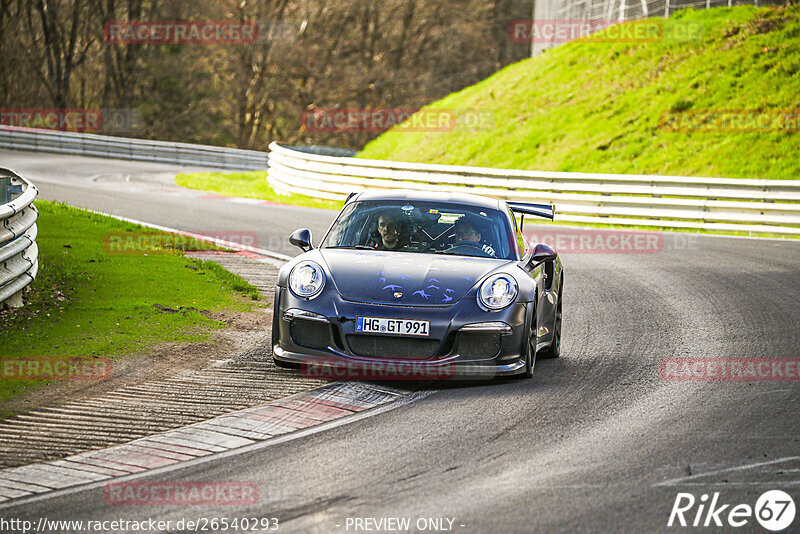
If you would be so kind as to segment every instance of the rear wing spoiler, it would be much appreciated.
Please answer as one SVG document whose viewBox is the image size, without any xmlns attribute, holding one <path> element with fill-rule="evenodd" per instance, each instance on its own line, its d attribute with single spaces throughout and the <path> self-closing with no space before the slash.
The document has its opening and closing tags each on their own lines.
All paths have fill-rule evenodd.
<svg viewBox="0 0 800 534">
<path fill-rule="evenodd" d="M 553 220 L 555 213 L 555 206 L 548 204 L 541 204 L 518 202 L 506 202 L 512 211 L 520 213 L 533 215 Z"/>
</svg>

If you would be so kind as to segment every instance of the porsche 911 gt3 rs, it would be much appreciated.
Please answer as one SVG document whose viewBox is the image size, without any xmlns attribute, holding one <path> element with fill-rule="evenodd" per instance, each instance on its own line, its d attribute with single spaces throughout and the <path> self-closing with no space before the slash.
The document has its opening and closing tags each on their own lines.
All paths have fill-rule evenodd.
<svg viewBox="0 0 800 534">
<path fill-rule="evenodd" d="M 289 241 L 305 252 L 281 267 L 276 286 L 272 338 L 274 362 L 281 367 L 297 367 L 312 362 L 316 365 L 411 365 L 418 370 L 453 370 L 438 376 L 490 377 L 508 375 L 532 376 L 536 358 L 560 356 L 563 281 L 563 265 L 556 251 L 544 244 L 529 245 L 523 237 L 514 212 L 553 219 L 553 205 L 514 203 L 472 195 L 395 190 L 352 194 L 319 244 L 313 248 L 310 230 L 302 229 L 293 233 Z"/>
</svg>

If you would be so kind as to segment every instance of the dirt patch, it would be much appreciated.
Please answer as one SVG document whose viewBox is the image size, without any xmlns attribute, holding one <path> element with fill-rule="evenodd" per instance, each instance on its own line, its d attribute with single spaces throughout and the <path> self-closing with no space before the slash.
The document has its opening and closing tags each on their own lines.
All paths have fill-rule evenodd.
<svg viewBox="0 0 800 534">
<path fill-rule="evenodd" d="M 114 359 L 112 376 L 109 380 L 87 382 L 72 380 L 57 382 L 30 391 L 3 404 L 1 408 L 6 413 L 17 414 L 77 401 L 101 395 L 123 387 L 172 377 L 187 371 L 198 370 L 209 367 L 252 349 L 268 340 L 271 333 L 272 309 L 262 308 L 249 312 L 207 312 L 207 316 L 214 320 L 223 322 L 228 326 L 212 332 L 214 338 L 211 342 L 197 343 L 163 343 L 154 346 L 144 353 Z"/>
</svg>

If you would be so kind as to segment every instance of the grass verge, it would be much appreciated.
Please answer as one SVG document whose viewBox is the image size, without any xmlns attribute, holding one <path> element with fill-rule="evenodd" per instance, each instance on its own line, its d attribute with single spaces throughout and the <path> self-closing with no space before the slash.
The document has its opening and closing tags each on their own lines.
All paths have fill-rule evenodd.
<svg viewBox="0 0 800 534">
<path fill-rule="evenodd" d="M 38 238 L 40 269 L 24 308 L 0 313 L 0 363 L 19 358 L 53 357 L 64 358 L 109 358 L 113 360 L 144 351 L 158 343 L 210 341 L 214 330 L 225 325 L 208 317 L 210 311 L 252 311 L 259 294 L 255 287 L 215 263 L 186 258 L 182 251 L 151 244 L 180 241 L 184 250 L 209 250 L 208 244 L 150 229 L 58 203 L 36 201 L 40 213 Z M 30 389 L 48 385 L 48 380 L 0 380 L 0 405 Z M 109 245 L 109 236 L 131 236 L 145 236 L 142 242 L 148 244 L 132 253 L 113 253 Z M 9 415 L 0 411 L 0 417 Z"/>
<path fill-rule="evenodd" d="M 681 29 L 696 28 L 697 39 L 665 39 L 659 42 L 606 42 L 590 37 L 563 44 L 538 56 L 510 66 L 481 82 L 434 103 L 425 109 L 466 110 L 488 117 L 482 128 L 456 127 L 446 132 L 409 132 L 398 126 L 367 145 L 358 157 L 404 161 L 552 171 L 650 174 L 739 178 L 795 179 L 800 175 L 800 125 L 781 131 L 753 132 L 731 127 L 721 132 L 697 132 L 673 131 L 664 120 L 668 113 L 741 110 L 778 111 L 800 112 L 800 5 L 783 8 L 745 6 L 704 10 L 681 10 L 663 22 L 665 35 L 677 35 Z"/>
</svg>

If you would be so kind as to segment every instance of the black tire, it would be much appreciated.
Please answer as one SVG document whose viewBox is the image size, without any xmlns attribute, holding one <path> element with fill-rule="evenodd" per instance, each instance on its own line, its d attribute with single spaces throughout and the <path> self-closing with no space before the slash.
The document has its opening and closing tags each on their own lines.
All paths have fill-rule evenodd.
<svg viewBox="0 0 800 534">
<path fill-rule="evenodd" d="M 276 292 L 275 304 L 273 308 L 273 315 L 271 342 L 272 342 L 271 351 L 273 351 L 273 361 L 277 367 L 288 369 L 299 369 L 300 365 L 296 363 L 280 361 L 274 355 L 274 347 L 279 343 L 279 334 L 280 320 L 278 306 L 279 299 Z"/>
<path fill-rule="evenodd" d="M 536 329 L 532 326 L 529 331 L 526 347 L 526 362 L 525 369 L 521 376 L 523 378 L 528 379 L 533 377 L 533 373 L 537 356 L 536 351 Z M 535 319 L 535 312 L 534 314 L 534 321 Z"/>
<path fill-rule="evenodd" d="M 553 335 L 553 339 L 549 347 L 540 351 L 537 355 L 538 358 L 547 359 L 558 358 L 560 355 L 562 321 L 562 304 L 563 276 L 559 287 L 558 302 L 556 309 Z"/>
<path fill-rule="evenodd" d="M 527 379 L 532 378 L 536 361 L 536 332 L 536 312 L 534 308 L 532 315 L 532 324 L 529 326 L 525 343 L 525 366 L 523 371 L 515 376 L 521 379 Z"/>
</svg>

